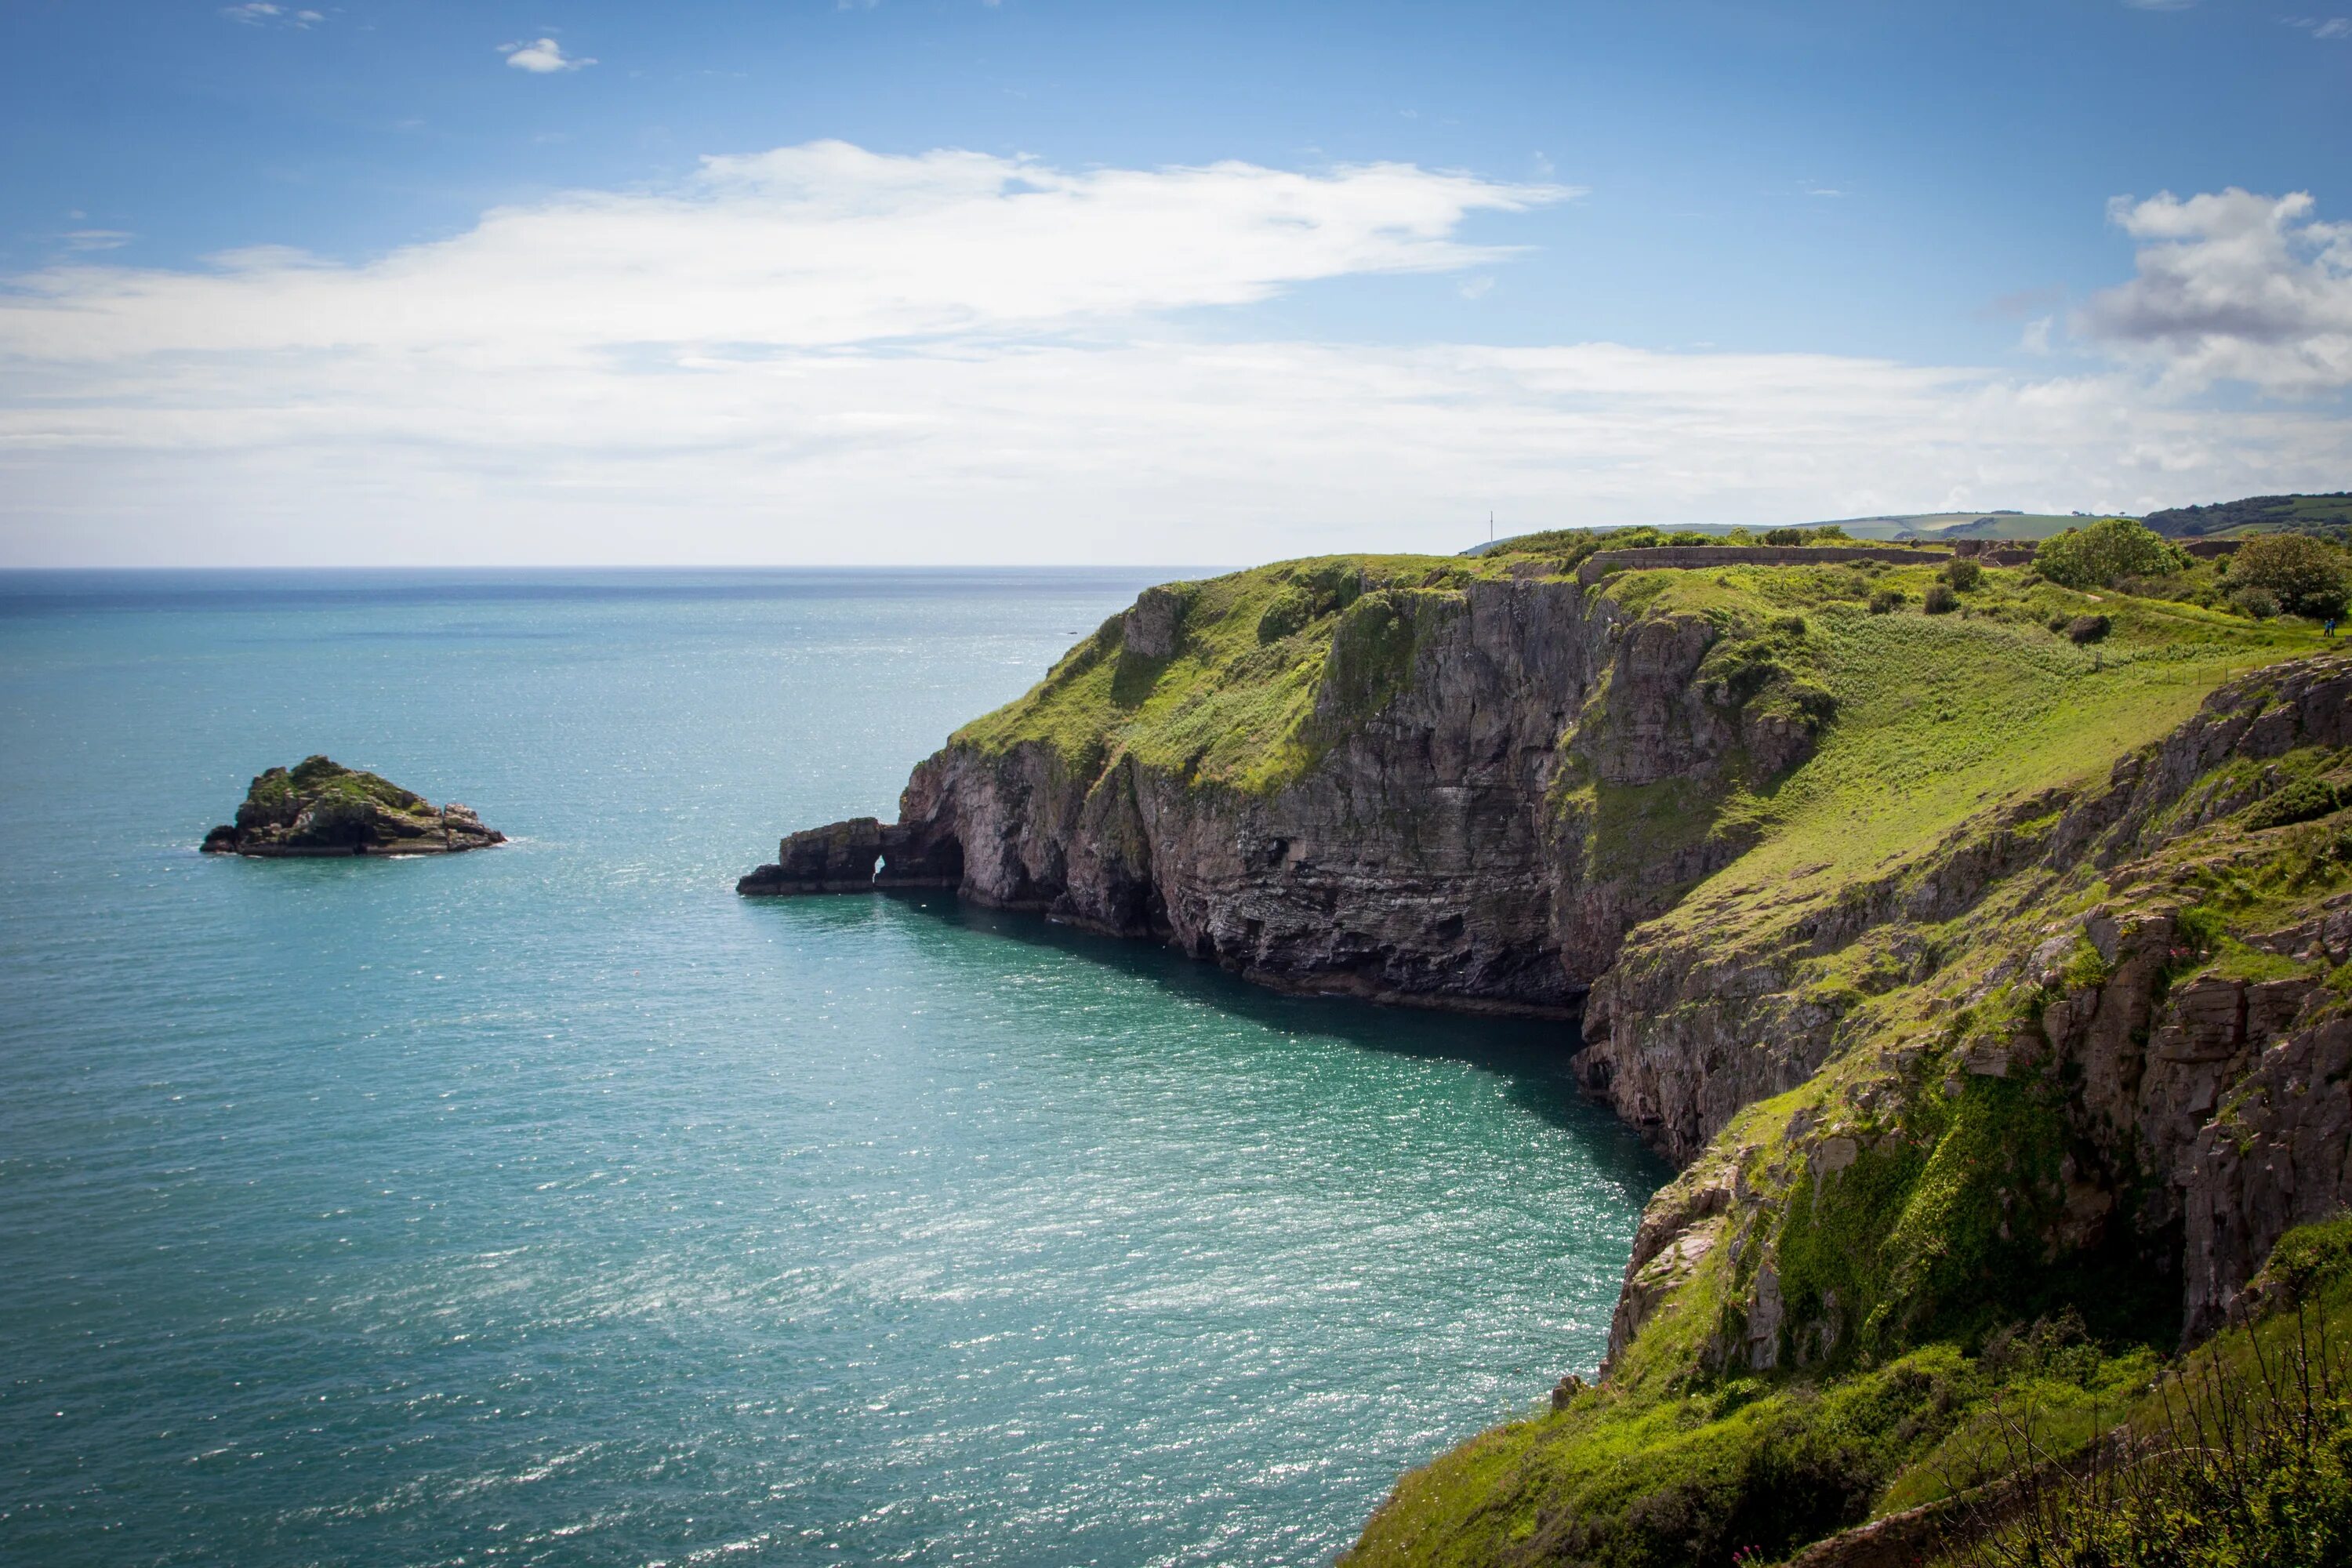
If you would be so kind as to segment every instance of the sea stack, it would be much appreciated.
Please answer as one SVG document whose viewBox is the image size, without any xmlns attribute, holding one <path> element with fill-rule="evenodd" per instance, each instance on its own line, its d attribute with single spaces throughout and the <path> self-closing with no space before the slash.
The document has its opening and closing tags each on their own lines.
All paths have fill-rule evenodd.
<svg viewBox="0 0 2352 1568">
<path fill-rule="evenodd" d="M 440 807 L 373 773 L 347 768 L 322 755 L 312 755 L 292 768 L 272 767 L 254 779 L 233 823 L 215 826 L 201 845 L 203 852 L 269 858 L 379 856 L 456 853 L 506 842 L 504 835 L 486 826 L 469 806 L 453 803 Z"/>
</svg>

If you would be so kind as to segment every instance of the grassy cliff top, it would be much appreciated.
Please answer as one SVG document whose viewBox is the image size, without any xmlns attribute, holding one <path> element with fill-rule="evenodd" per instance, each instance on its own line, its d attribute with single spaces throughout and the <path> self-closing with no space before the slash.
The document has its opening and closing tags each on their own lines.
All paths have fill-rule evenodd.
<svg viewBox="0 0 2352 1568">
<path fill-rule="evenodd" d="M 1630 573 L 1608 585 L 1619 604 L 1654 615 L 1698 615 L 1733 629 L 1797 615 L 1806 628 L 1790 658 L 1835 699 L 1837 717 L 1813 759 L 1765 791 L 1713 802 L 1720 824 L 1761 831 L 1756 847 L 1685 900 L 1669 920 L 1691 930 L 1729 923 L 1759 937 L 1834 895 L 1856 877 L 1895 863 L 2009 803 L 2104 777 L 2118 757 L 2176 727 L 2230 676 L 2325 646 L 2317 626 L 2289 619 L 2258 621 L 2177 601 L 2059 588 L 2022 568 L 1989 569 L 1948 614 L 1922 613 L 1939 574 L 1926 564 L 1866 573 L 1842 567 Z M 2075 641 L 2079 622 L 2107 624 L 2093 640 Z M 1898 593 L 1902 603 L 1874 615 L 1870 603 Z"/>
<path fill-rule="evenodd" d="M 1587 594 L 1586 616 L 1702 617 L 1727 648 L 1758 642 L 1757 654 L 1830 695 L 1838 717 L 1817 757 L 1768 791 L 1667 803 L 1616 794 L 1601 818 L 1678 836 L 1735 830 L 1765 842 L 1711 887 L 1693 915 L 1713 918 L 1753 883 L 1783 901 L 1834 882 L 2000 801 L 2085 778 L 2179 721 L 2229 674 L 2321 646 L 2316 627 L 2288 618 L 2260 621 L 2175 600 L 2060 589 L 2021 568 L 1988 569 L 1948 614 L 1923 614 L 1942 561 L 1926 554 L 1920 563 L 1646 570 L 1612 574 Z M 1270 795 L 1303 775 L 1336 739 L 1394 692 L 1421 639 L 1465 606 L 1465 590 L 1481 580 L 1568 578 L 1597 551 L 1660 542 L 1649 530 L 1609 535 L 1536 536 L 1484 557 L 1335 556 L 1289 562 L 1147 591 L 1135 616 L 1155 608 L 1171 637 L 1158 651 L 1129 646 L 1129 616 L 1111 617 L 1023 698 L 962 728 L 953 741 L 989 753 L 1032 742 L 1048 745 L 1075 775 L 1091 779 L 1118 755 L 1202 785 Z M 2210 563 L 2166 588 L 2210 597 Z M 2078 641 L 2069 626 L 2103 616 L 2108 627 L 2095 641 Z"/>
<path fill-rule="evenodd" d="M 1295 561 L 1147 591 L 1143 604 L 1157 600 L 1175 631 L 1173 649 L 1156 658 L 1128 645 L 1126 616 L 1114 616 L 1066 655 L 1026 696 L 959 730 L 953 742 L 995 752 L 1026 742 L 1048 744 L 1074 772 L 1091 778 L 1119 753 L 1203 784 L 1271 794 L 1309 768 L 1328 741 L 1313 718 L 1336 648 L 1362 642 L 1377 654 L 1410 656 L 1416 614 L 1444 614 L 1475 581 L 1507 577 L 1514 559 L 1360 554 Z"/>
</svg>

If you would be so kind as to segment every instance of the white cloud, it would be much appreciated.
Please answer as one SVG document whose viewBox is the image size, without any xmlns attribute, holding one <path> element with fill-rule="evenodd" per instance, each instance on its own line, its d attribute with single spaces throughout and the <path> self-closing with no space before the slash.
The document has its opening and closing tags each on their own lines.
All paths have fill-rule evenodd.
<svg viewBox="0 0 2352 1568">
<path fill-rule="evenodd" d="M 324 19 L 321 13 L 315 10 L 287 7 L 266 0 L 247 0 L 247 3 L 225 6 L 220 14 L 234 21 L 251 26 L 280 26 L 299 28 L 307 28 Z"/>
<path fill-rule="evenodd" d="M 2334 482 L 2352 458 L 2347 422 L 2310 411 L 2199 409 L 2130 371 L 2059 380 L 1824 355 L 1658 353 L 1615 345 L 1380 347 L 1246 339 L 1246 318 L 1226 317 L 1212 342 L 1182 323 L 1318 279 L 1377 272 L 1486 276 L 1509 255 L 1463 240 L 1465 219 L 1564 200 L 1570 193 L 1390 164 L 1305 174 L 1246 165 L 1073 172 L 962 152 L 898 158 L 824 142 L 710 162 L 674 191 L 579 194 L 490 213 L 468 234 L 347 267 L 281 249 L 247 249 L 192 272 L 76 263 L 0 284 L 0 561 L 59 562 L 1251 560 L 1344 547 L 1455 548 L 1475 540 L 1488 503 L 1517 524 L 1720 520 L 1770 521 L 1908 509 L 1956 490 L 2006 505 L 2128 509 Z"/>
<path fill-rule="evenodd" d="M 2285 26 L 2307 32 L 2317 40 L 2352 40 L 2352 17 L 2342 16 L 2328 18 L 2303 16 L 2281 18 Z"/>
<path fill-rule="evenodd" d="M 2241 381 L 2280 395 L 2313 394 L 2352 385 L 2352 225 L 2316 222 L 2313 199 L 2306 192 L 2274 197 L 2232 189 L 2181 199 L 2166 193 L 2138 203 L 2121 197 L 2111 204 L 2110 217 L 2141 244 L 2133 280 L 2094 296 L 2076 319 L 2076 331 L 2125 357 L 2159 364 L 2177 385 L 2200 386 L 2217 381 Z"/>
<path fill-rule="evenodd" d="M 1138 314 L 1259 301 L 1290 284 L 1351 274 L 1452 271 L 1508 256 L 1452 237 L 1469 213 L 1523 210 L 1572 195 L 1562 186 L 1503 184 L 1396 164 L 1358 165 L 1318 177 L 1244 164 L 1075 173 L 965 151 L 889 157 L 832 142 L 744 156 L 707 159 L 687 186 L 663 194 L 572 193 L 533 206 L 495 209 L 458 238 L 404 248 L 364 267 L 338 267 L 277 247 L 218 256 L 210 272 L 65 268 L 18 279 L 0 298 L 0 352 L 86 361 L 179 353 L 436 352 L 457 348 L 496 358 L 594 358 L 636 344 L 720 344 L 770 351 L 949 334 L 985 336 L 1069 330 Z"/>
<path fill-rule="evenodd" d="M 118 248 L 135 237 L 126 231 L 98 228 L 85 228 L 67 232 L 62 237 L 67 249 L 77 252 L 104 251 Z"/>
<path fill-rule="evenodd" d="M 533 41 L 516 41 L 499 46 L 499 51 L 506 54 L 509 66 L 535 74 L 549 74 L 580 69 L 598 63 L 594 58 L 574 58 L 565 56 L 557 41 L 551 37 L 541 37 Z"/>
</svg>

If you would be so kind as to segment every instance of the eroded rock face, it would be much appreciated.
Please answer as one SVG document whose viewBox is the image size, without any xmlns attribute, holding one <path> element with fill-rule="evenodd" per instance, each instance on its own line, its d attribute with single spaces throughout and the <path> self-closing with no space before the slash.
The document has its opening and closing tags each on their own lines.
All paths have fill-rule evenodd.
<svg viewBox="0 0 2352 1568">
<path fill-rule="evenodd" d="M 1420 595 L 1385 612 L 1412 618 L 1413 665 L 1391 694 L 1336 646 L 1318 700 L 1318 719 L 1339 730 L 1343 712 L 1370 708 L 1301 780 L 1267 796 L 1210 786 L 1119 757 L 1091 776 L 1078 776 L 1052 747 L 1030 742 L 997 752 L 952 744 L 916 768 L 882 850 L 884 887 L 902 863 L 935 878 L 952 874 L 961 897 L 993 907 L 1033 910 L 1103 932 L 1159 939 L 1270 985 L 1473 1009 L 1572 1016 L 1629 927 L 1738 849 L 1728 840 L 1671 850 L 1659 859 L 1602 865 L 1588 853 L 1589 810 L 1575 804 L 1575 787 L 1715 779 L 1742 742 L 1738 707 L 1695 679 L 1717 631 L 1700 616 L 1655 617 L 1627 627 L 1614 605 L 1568 582 L 1475 582 L 1456 596 Z M 1121 619 L 1121 657 L 1166 658 L 1180 646 L 1185 599 L 1152 589 Z M 796 834 L 778 864 L 744 879 L 744 891 L 824 890 L 841 879 L 831 871 L 795 870 Z M 1784 766 L 1810 749 L 1810 732 L 1769 748 Z"/>
<path fill-rule="evenodd" d="M 313 755 L 291 769 L 272 768 L 254 779 L 233 823 L 214 827 L 202 843 L 203 851 L 268 858 L 436 854 L 459 852 L 505 842 L 505 836 L 484 826 L 470 807 L 454 803 L 439 807 L 373 773 L 344 767 L 321 755 Z"/>
<path fill-rule="evenodd" d="M 1588 1084 L 1677 1159 L 1698 1160 L 1645 1214 L 1610 1341 L 1612 1364 L 1696 1266 L 1712 1254 L 1748 1258 L 1724 1340 L 1709 1349 L 1708 1364 L 1760 1370 L 1831 1353 L 1842 1331 L 1832 1302 L 1795 1324 L 1774 1263 L 1776 1199 L 1751 1189 L 1717 1134 L 1743 1107 L 1803 1083 L 1843 1047 L 1835 1014 L 1807 1005 L 1790 988 L 1804 959 L 1857 939 L 1964 913 L 2009 876 L 2099 868 L 2116 899 L 2036 931 L 1990 976 L 2047 998 L 2037 1010 L 1951 1047 L 1944 1079 L 1918 1076 L 1937 1042 L 1891 1053 L 1879 1110 L 1916 1093 L 1958 1097 L 1969 1077 L 2020 1080 L 2057 1104 L 2071 1144 L 2041 1192 L 2019 1192 L 2020 1239 L 2053 1266 L 2117 1243 L 2179 1293 L 2183 1337 L 2193 1342 L 2218 1328 L 2281 1235 L 2352 1205 L 2352 1011 L 2319 974 L 2352 961 L 2352 891 L 2319 899 L 2289 926 L 2245 938 L 2252 948 L 2300 963 L 2302 973 L 2248 980 L 2206 966 L 2185 925 L 2187 897 L 2164 893 L 2164 851 L 2253 799 L 2216 768 L 2352 742 L 2352 662 L 2331 658 L 2278 668 L 2220 689 L 2195 718 L 2158 743 L 2119 760 L 2107 782 L 2064 801 L 2028 801 L 2011 815 L 2042 821 L 2039 836 L 1980 832 L 1847 891 L 1838 909 L 1780 931 L 1765 949 L 1640 928 L 1590 999 L 1580 1069 Z M 1862 1155 L 1852 1129 L 1871 1106 L 1864 1094 L 1824 1122 L 1801 1110 L 1782 1128 L 1782 1171 L 1816 1186 Z M 2087 951 L 2089 983 L 2068 981 Z"/>
<path fill-rule="evenodd" d="M 1722 629 L 1697 615 L 1627 615 L 1574 583 L 1532 575 L 1405 599 L 1386 613 L 1412 617 L 1411 666 L 1390 691 L 1333 648 L 1317 701 L 1329 742 L 1314 765 L 1279 790 L 1251 795 L 1144 764 L 1122 750 L 1082 763 L 1042 742 L 949 745 L 913 771 L 894 824 L 866 818 L 791 837 L 745 892 L 952 885 L 964 899 L 1171 944 L 1268 984 L 1448 1006 L 1581 1016 L 1580 1080 L 1678 1163 L 1700 1159 L 1743 1109 L 1810 1083 L 1850 1045 L 1857 994 L 1806 988 L 1808 963 L 1868 939 L 1883 987 L 1923 983 L 1941 963 L 1936 934 L 2017 879 L 2090 868 L 2126 885 L 2138 861 L 2252 798 L 2193 789 L 2222 763 L 2352 742 L 2352 659 L 2309 659 L 2226 686 L 2168 738 L 2121 759 L 2103 784 L 2010 801 L 1780 917 L 1743 928 L 1660 918 L 1748 843 L 1707 817 L 1708 792 L 1778 774 L 1809 756 L 1820 724 L 1801 707 L 1742 704 L 1717 653 Z M 2098 1248 L 2126 1224 L 2178 1274 L 2190 1331 L 2208 1328 L 2283 1230 L 2347 1202 L 2351 1032 L 2311 979 L 2171 983 L 2181 957 L 2176 904 L 2125 900 L 2025 941 L 2002 973 L 2050 994 L 2046 1007 L 1952 1046 L 1922 1091 L 1958 1095 L 1981 1079 L 2063 1085 L 2073 1146 L 2033 1212 L 2048 1258 Z M 1611 1363 L 1696 1274 L 1737 1265 L 1739 1291 L 1712 1364 L 1770 1368 L 1830 1357 L 1860 1327 L 1862 1305 L 1789 1295 L 1759 1218 L 1772 1200 L 1733 1163 L 1689 1172 L 1645 1216 L 1612 1331 Z M 1801 1180 L 1831 1186 L 1893 1146 L 1852 1120 L 1782 1130 Z M 1115 623 L 1122 677 L 1183 653 L 1188 599 L 1146 597 Z M 2352 961 L 2352 908 L 2336 907 L 2275 936 L 2275 951 Z M 1688 831 L 1612 839 L 1607 813 L 1644 791 L 1675 802 Z M 2099 983 L 2068 991 L 2063 978 L 2084 947 L 2098 954 Z"/>
</svg>

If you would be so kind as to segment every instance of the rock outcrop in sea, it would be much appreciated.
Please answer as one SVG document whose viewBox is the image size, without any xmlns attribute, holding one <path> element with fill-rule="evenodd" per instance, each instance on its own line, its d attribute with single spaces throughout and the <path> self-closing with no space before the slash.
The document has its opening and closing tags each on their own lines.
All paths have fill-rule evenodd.
<svg viewBox="0 0 2352 1568">
<path fill-rule="evenodd" d="M 1268 985 L 1557 1019 L 1579 1079 L 1683 1170 L 1644 1214 L 1611 1332 L 1604 1378 L 1407 1478 L 1350 1561 L 1608 1561 L 1622 1531 L 1690 1531 L 1660 1562 L 1726 1560 L 1736 1546 L 1783 1552 L 1925 1495 L 1917 1477 L 1967 1407 L 1948 1376 L 1887 1372 L 1945 1355 L 1989 1388 L 2016 1373 L 1999 1335 L 2040 1321 L 2105 1348 L 2192 1344 L 2221 1324 L 2281 1236 L 2352 1202 L 2352 663 L 2303 629 L 2045 583 L 2010 565 L 1948 574 L 1942 554 L 1888 549 L 1604 552 L 1547 541 L 1515 557 L 1327 559 L 1154 589 L 1068 654 L 1028 697 L 967 726 L 914 770 L 893 823 L 867 817 L 789 836 L 745 894 L 951 886 L 965 900 L 1171 945 Z M 1769 1454 L 1810 1442 L 1819 1403 L 1771 1427 L 1740 1401 L 1866 1388 L 1890 1424 L 1832 1483 L 1774 1493 Z M 1580 1479 L 1578 1454 L 1619 1455 L 1644 1420 L 1679 1434 L 1654 1493 Z M 2095 648 L 2065 635 L 2094 603 L 2111 630 Z"/>
<path fill-rule="evenodd" d="M 456 853 L 506 842 L 504 835 L 486 826 L 470 807 L 455 803 L 436 807 L 421 796 L 371 773 L 347 768 L 322 755 L 310 756 L 290 769 L 273 767 L 254 779 L 233 823 L 215 826 L 201 844 L 205 852 L 268 858 L 383 856 Z"/>
</svg>

